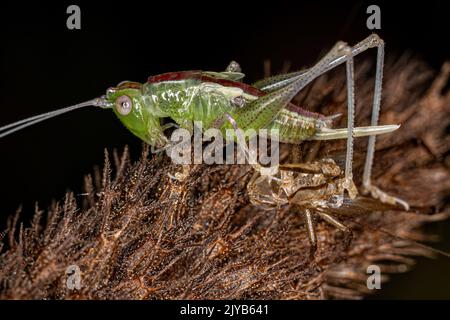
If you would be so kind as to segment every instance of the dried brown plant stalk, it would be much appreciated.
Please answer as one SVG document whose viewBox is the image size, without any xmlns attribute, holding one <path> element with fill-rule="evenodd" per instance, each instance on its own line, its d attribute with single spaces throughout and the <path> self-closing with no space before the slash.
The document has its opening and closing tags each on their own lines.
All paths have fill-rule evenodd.
<svg viewBox="0 0 450 320">
<path fill-rule="evenodd" d="M 405 55 L 393 63 L 386 65 L 381 123 L 401 123 L 402 127 L 393 134 L 378 138 L 374 172 L 376 185 L 407 200 L 414 208 L 413 212 L 367 210 L 354 218 L 337 217 L 353 229 L 354 239 L 347 249 L 338 230 L 320 221 L 316 223 L 319 245 L 315 264 L 308 259 L 309 245 L 302 216 L 289 209 L 266 211 L 249 204 L 246 189 L 252 168 L 242 165 L 197 165 L 189 167 L 189 177 L 182 182 L 171 180 L 168 175 L 182 170 L 165 156 L 150 157 L 145 146 L 141 159 L 132 163 L 126 149 L 120 157 L 114 152 L 114 171 L 107 155 L 103 172 L 85 178 L 85 191 L 88 195 L 82 203 L 77 203 L 73 193 L 68 193 L 64 201 L 53 205 L 45 216 L 38 208 L 30 227 L 17 224 L 18 216 L 10 218 L 0 258 L 0 299 L 243 299 L 247 298 L 266 299 L 360 298 L 369 292 L 366 286 L 366 266 L 377 263 L 384 274 L 407 271 L 414 263 L 414 256 L 429 256 L 430 252 L 410 242 L 386 235 L 380 228 L 407 239 L 424 241 L 429 238 L 419 229 L 424 223 L 444 219 L 449 211 L 450 180 L 449 163 L 450 135 L 446 131 L 450 123 L 450 93 L 443 91 L 450 69 L 450 64 L 445 64 L 440 73 L 434 73 L 423 63 Z M 340 111 L 345 114 L 346 102 L 344 79 L 341 72 L 322 77 L 296 98 L 297 104 L 330 115 Z M 369 123 L 373 85 L 370 64 L 357 65 L 357 124 L 362 125 Z M 75 264 L 81 268 L 81 290 L 71 290 L 66 287 L 66 268 Z M 320 144 L 319 157 L 344 153 L 345 141 Z M 365 139 L 358 139 L 355 154 L 355 176 L 360 177 L 364 155 Z M 305 159 L 315 144 L 303 144 L 298 154 Z M 344 118 L 339 126 L 345 126 Z"/>
</svg>

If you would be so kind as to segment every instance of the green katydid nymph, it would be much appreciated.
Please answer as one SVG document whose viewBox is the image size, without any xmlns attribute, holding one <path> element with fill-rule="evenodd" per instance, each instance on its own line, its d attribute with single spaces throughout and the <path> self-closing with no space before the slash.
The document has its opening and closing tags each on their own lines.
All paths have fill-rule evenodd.
<svg viewBox="0 0 450 320">
<path fill-rule="evenodd" d="M 244 76 L 238 64 L 232 62 L 225 72 L 191 71 L 173 72 L 149 77 L 148 81 L 144 83 L 126 81 L 108 89 L 105 95 L 86 102 L 22 120 L 0 128 L 0 138 L 44 120 L 82 107 L 93 106 L 112 110 L 123 124 L 136 136 L 145 142 L 155 147 L 163 147 L 170 143 L 164 132 L 167 127 L 160 120 L 169 118 L 180 128 L 191 130 L 195 121 L 201 121 L 203 130 L 215 128 L 224 132 L 228 129 L 235 130 L 277 130 L 280 143 L 297 144 L 307 140 L 347 139 L 345 175 L 340 181 L 338 186 L 331 188 L 322 202 L 314 202 L 314 206 L 339 206 L 342 201 L 336 201 L 336 197 L 342 200 L 345 189 L 352 199 L 358 194 L 353 182 L 352 170 L 353 138 L 363 136 L 369 136 L 368 149 L 363 178 L 363 190 L 380 201 L 402 206 L 408 211 L 408 205 L 405 201 L 387 194 L 371 184 L 370 178 L 375 144 L 375 135 L 389 133 L 400 127 L 396 124 L 378 126 L 378 117 L 380 109 L 384 52 L 384 41 L 374 34 L 352 47 L 343 42 L 338 42 L 326 55 L 310 68 L 295 72 L 270 77 L 249 85 L 242 82 Z M 327 116 L 311 112 L 294 105 L 291 101 L 298 93 L 316 78 L 341 64 L 346 66 L 348 118 L 348 128 L 335 129 L 331 127 L 333 120 L 337 115 Z M 354 90 L 353 57 L 370 48 L 377 48 L 377 61 L 371 125 L 366 127 L 354 127 Z M 311 165 L 317 172 L 323 187 L 330 184 L 327 179 L 338 176 L 340 172 L 330 161 L 323 161 Z M 273 171 L 269 174 L 261 174 L 261 166 L 255 166 L 260 176 L 252 180 L 249 189 L 254 203 L 260 203 L 256 199 L 261 197 L 262 192 L 255 192 L 257 185 L 269 180 L 273 181 L 279 170 Z M 327 175 L 323 168 L 332 168 L 333 174 Z M 277 198 L 271 193 L 270 202 L 279 202 Z M 283 193 L 292 195 L 297 191 L 291 189 Z M 299 183 L 290 176 L 292 184 Z M 278 178 L 279 185 L 283 184 L 283 179 Z M 307 217 L 309 222 L 311 205 Z M 327 222 L 334 222 L 330 217 Z M 335 225 L 341 227 L 336 221 Z"/>
</svg>

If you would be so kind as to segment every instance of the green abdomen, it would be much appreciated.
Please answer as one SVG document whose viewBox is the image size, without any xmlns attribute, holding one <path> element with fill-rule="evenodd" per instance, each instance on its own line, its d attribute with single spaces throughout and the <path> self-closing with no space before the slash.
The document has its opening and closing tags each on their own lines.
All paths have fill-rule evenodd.
<svg viewBox="0 0 450 320">
<path fill-rule="evenodd" d="M 297 144 L 301 143 L 301 141 L 310 139 L 314 135 L 316 131 L 316 125 L 317 121 L 315 118 L 303 116 L 295 112 L 286 109 L 282 109 L 276 117 L 266 128 L 270 130 L 271 129 L 279 129 L 279 138 L 281 142 L 286 143 Z"/>
</svg>

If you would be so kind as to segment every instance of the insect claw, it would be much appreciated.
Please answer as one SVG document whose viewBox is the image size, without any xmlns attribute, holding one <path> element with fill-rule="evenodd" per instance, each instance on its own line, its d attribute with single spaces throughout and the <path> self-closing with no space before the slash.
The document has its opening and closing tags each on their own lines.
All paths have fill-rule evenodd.
<svg viewBox="0 0 450 320">
<path fill-rule="evenodd" d="M 398 205 L 404 208 L 406 210 L 404 211 L 409 211 L 410 207 L 408 203 L 405 201 L 399 198 L 390 195 L 377 187 L 373 185 L 368 185 L 370 186 L 363 186 L 363 193 L 367 194 L 371 193 L 369 194 L 375 199 L 377 199 L 383 203 L 385 203 L 393 205 Z"/>
</svg>

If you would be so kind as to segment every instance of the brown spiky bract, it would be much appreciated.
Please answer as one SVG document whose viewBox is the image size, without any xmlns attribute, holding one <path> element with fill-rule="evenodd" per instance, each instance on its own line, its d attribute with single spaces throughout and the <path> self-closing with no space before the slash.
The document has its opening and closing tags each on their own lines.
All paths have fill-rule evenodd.
<svg viewBox="0 0 450 320">
<path fill-rule="evenodd" d="M 351 218 L 340 216 L 336 217 L 352 228 L 354 235 L 351 245 L 346 248 L 342 233 L 319 220 L 316 224 L 319 246 L 315 261 L 309 260 L 309 242 L 302 217 L 295 210 L 284 208 L 268 211 L 250 205 L 245 188 L 253 169 L 244 165 L 195 165 L 183 168 L 174 164 L 166 156 L 150 156 L 145 146 L 139 161 L 130 161 L 126 148 L 120 157 L 114 152 L 112 167 L 107 153 L 103 172 L 85 178 L 85 199 L 78 202 L 72 193 L 45 212 L 38 209 L 30 227 L 19 224 L 17 215 L 9 220 L 8 229 L 3 235 L 3 251 L 0 257 L 0 299 L 11 299 L 283 299 L 358 298 L 368 293 L 366 267 L 371 264 L 378 264 L 384 274 L 407 271 L 414 263 L 413 256 L 430 255 L 429 251 L 410 242 L 386 235 L 382 229 L 406 239 L 425 241 L 428 237 L 419 228 L 423 223 L 443 219 L 449 211 L 450 178 L 449 163 L 450 135 L 446 131 L 450 123 L 450 93 L 442 91 L 447 81 L 450 65 L 445 63 L 440 73 L 434 73 L 424 64 L 406 55 L 386 66 L 381 118 L 381 123 L 399 123 L 403 126 L 394 133 L 379 137 L 373 173 L 375 184 L 383 189 L 408 201 L 413 207 L 412 212 L 392 211 L 369 211 Z M 326 114 L 346 113 L 345 81 L 341 71 L 322 77 L 296 98 L 298 105 Z M 369 124 L 373 86 L 370 65 L 366 63 L 356 67 L 357 87 L 357 125 Z M 71 291 L 66 284 L 66 269 L 74 264 L 81 269 L 81 289 Z M 317 157 L 344 153 L 345 140 L 320 144 Z M 358 139 L 355 152 L 354 175 L 360 177 L 365 154 L 366 139 Z M 304 159 L 317 144 L 302 144 L 298 153 Z M 176 181 L 168 176 L 184 170 L 188 172 L 186 180 Z M 344 116 L 338 126 L 346 126 Z"/>
</svg>

